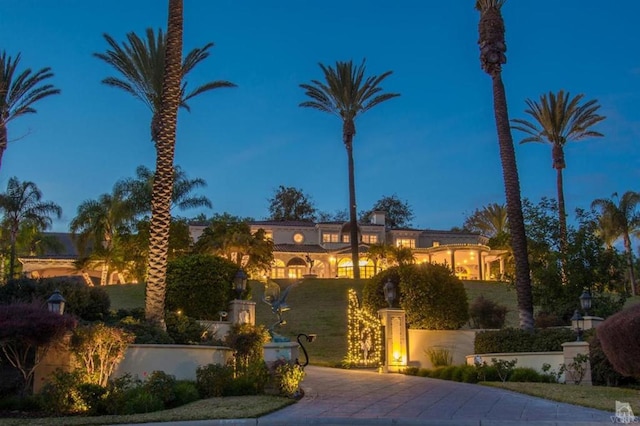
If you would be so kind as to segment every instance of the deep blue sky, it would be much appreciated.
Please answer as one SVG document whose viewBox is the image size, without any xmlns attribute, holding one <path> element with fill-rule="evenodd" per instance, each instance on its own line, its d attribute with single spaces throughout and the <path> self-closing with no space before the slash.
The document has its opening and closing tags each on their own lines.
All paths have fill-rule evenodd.
<svg viewBox="0 0 640 426">
<path fill-rule="evenodd" d="M 268 215 L 268 199 L 279 185 L 294 186 L 309 194 L 319 210 L 333 212 L 348 207 L 346 154 L 341 139 L 341 122 L 335 117 L 297 106 L 306 99 L 298 84 L 322 77 L 318 63 L 335 64 L 335 60 L 367 60 L 367 71 L 375 75 L 393 69 L 382 88 L 402 94 L 359 117 L 354 145 L 358 210 L 369 209 L 381 196 L 395 194 L 414 208 L 416 228 L 446 229 L 461 225 L 466 214 L 488 203 L 505 201 L 492 106 L 491 80 L 480 68 L 476 41 L 478 17 L 473 1 L 384 1 L 380 0 L 324 1 L 223 1 L 185 0 L 185 51 L 214 41 L 211 57 L 189 75 L 191 85 L 219 79 L 234 81 L 239 87 L 206 93 L 190 103 L 193 112 L 180 111 L 175 162 L 191 176 L 205 179 L 209 186 L 200 192 L 211 199 L 215 207 L 203 213 L 225 212 L 262 219 Z M 91 55 L 106 50 L 103 32 L 123 41 L 127 32 L 166 26 L 167 1 L 155 0 L 0 0 L 0 47 L 11 55 L 22 54 L 22 66 L 37 69 L 50 65 L 56 75 L 52 81 L 63 93 L 37 103 L 38 113 L 18 119 L 9 125 L 10 143 L 0 170 L 0 189 L 11 176 L 37 183 L 45 198 L 63 206 L 63 219 L 54 223 L 54 230 L 65 231 L 80 202 L 110 191 L 117 179 L 133 176 L 137 165 L 155 166 L 155 151 L 149 139 L 150 111 L 130 95 L 100 83 L 115 71 Z M 640 1 L 622 0 L 610 4 L 593 0 L 509 0 L 503 8 L 509 57 L 503 72 L 511 118 L 524 117 L 525 99 L 561 89 L 598 99 L 607 119 L 597 127 L 606 137 L 569 144 L 566 149 L 565 192 L 568 210 L 589 205 L 593 199 L 638 189 L 640 153 L 637 147 L 640 134 Z M 555 197 L 555 179 L 549 144 L 515 145 L 523 197 L 538 200 L 543 196 Z M 201 211 L 177 212 L 187 218 Z M 515 142 L 524 136 L 514 131 Z"/>
</svg>

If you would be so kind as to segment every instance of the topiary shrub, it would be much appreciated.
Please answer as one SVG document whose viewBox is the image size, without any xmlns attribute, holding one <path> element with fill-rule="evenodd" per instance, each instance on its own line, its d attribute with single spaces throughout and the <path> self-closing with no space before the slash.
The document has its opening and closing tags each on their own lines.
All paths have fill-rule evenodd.
<svg viewBox="0 0 640 426">
<path fill-rule="evenodd" d="M 625 376 L 640 378 L 640 304 L 636 304 L 606 319 L 596 330 L 596 334 L 601 344 L 603 351 L 615 370 Z"/>
<path fill-rule="evenodd" d="M 589 350 L 592 381 L 593 385 L 606 386 L 621 386 L 634 385 L 638 384 L 638 381 L 630 377 L 625 376 L 617 372 L 607 358 L 604 352 L 599 338 L 598 337 L 597 333 L 594 333 L 586 339 L 589 344 Z"/>
<path fill-rule="evenodd" d="M 238 269 L 237 265 L 223 258 L 204 254 L 195 254 L 181 257 L 168 263 L 166 282 L 166 310 L 175 312 L 180 311 L 187 316 L 203 320 L 218 320 L 218 311 L 227 310 L 232 296 L 232 285 L 233 279 Z"/>
<path fill-rule="evenodd" d="M 366 307 L 373 312 L 387 305 L 384 300 L 383 287 L 388 278 L 399 288 L 399 306 L 405 310 L 407 323 L 411 328 L 422 329 L 447 330 L 458 329 L 468 321 L 468 303 L 463 283 L 445 266 L 426 263 L 418 265 L 407 265 L 390 268 L 373 277 L 365 287 L 364 292 Z"/>
<path fill-rule="evenodd" d="M 198 367 L 196 371 L 196 386 L 201 397 L 204 398 L 219 397 L 224 395 L 226 389 L 230 388 L 234 372 L 232 367 L 230 366 L 214 364 L 209 364 L 205 366 Z"/>
<path fill-rule="evenodd" d="M 507 307 L 485 298 L 482 294 L 473 301 L 469 307 L 469 314 L 472 326 L 477 329 L 482 328 L 495 329 L 499 329 L 503 327 L 506 319 L 506 315 L 508 311 Z"/>
</svg>

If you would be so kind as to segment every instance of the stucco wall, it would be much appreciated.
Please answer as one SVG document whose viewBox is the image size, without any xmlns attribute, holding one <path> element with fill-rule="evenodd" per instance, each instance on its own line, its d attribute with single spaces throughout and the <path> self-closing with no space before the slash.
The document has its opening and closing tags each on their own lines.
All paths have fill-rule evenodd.
<svg viewBox="0 0 640 426">
<path fill-rule="evenodd" d="M 173 375 L 178 379 L 195 380 L 197 367 L 212 364 L 224 365 L 232 354 L 232 350 L 225 347 L 185 345 L 139 345 L 135 344 L 128 347 L 124 357 L 113 373 L 113 377 L 119 377 L 127 373 L 138 376 L 142 379 L 154 371 L 163 371 L 168 374 Z"/>
<path fill-rule="evenodd" d="M 431 369 L 433 366 L 428 356 L 426 351 L 432 348 L 438 349 L 443 348 L 449 350 L 453 357 L 452 365 L 460 365 L 466 363 L 466 356 L 473 353 L 475 337 L 478 330 L 453 330 L 449 331 L 439 330 L 424 330 L 408 329 L 408 335 L 409 353 L 408 366 Z"/>
</svg>

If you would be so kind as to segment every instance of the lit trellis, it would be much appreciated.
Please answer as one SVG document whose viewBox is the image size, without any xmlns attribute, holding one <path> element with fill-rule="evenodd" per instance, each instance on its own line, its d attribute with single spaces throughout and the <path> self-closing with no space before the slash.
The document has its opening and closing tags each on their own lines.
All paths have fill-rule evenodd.
<svg viewBox="0 0 640 426">
<path fill-rule="evenodd" d="M 361 366 L 376 367 L 380 365 L 382 361 L 382 327 L 379 319 L 361 307 L 355 289 L 348 289 L 348 319 L 347 349 L 346 364 L 354 366 Z"/>
</svg>

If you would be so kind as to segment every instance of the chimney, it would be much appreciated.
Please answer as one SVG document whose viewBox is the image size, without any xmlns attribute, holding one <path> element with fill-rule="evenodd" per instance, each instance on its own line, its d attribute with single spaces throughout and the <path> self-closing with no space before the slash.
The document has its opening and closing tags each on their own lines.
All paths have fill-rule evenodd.
<svg viewBox="0 0 640 426">
<path fill-rule="evenodd" d="M 383 211 L 374 211 L 371 216 L 371 222 L 372 224 L 381 225 L 385 226 L 385 221 L 386 213 Z"/>
</svg>

